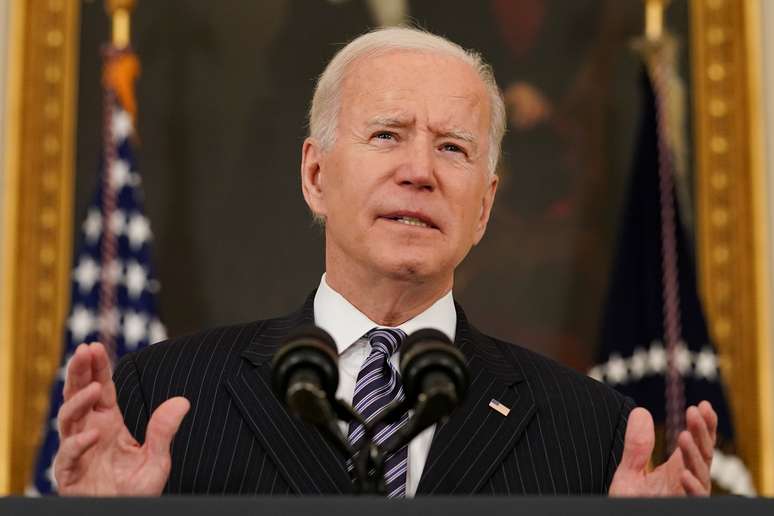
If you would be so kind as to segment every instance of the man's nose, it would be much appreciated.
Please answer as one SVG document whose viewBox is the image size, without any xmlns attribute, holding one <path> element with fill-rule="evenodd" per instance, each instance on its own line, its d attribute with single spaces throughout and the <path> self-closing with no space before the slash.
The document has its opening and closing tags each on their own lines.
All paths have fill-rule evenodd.
<svg viewBox="0 0 774 516">
<path fill-rule="evenodd" d="M 399 167 L 396 173 L 396 181 L 403 186 L 432 191 L 436 188 L 437 184 L 435 155 L 432 143 L 423 138 L 417 138 L 409 147 L 405 162 Z"/>
</svg>

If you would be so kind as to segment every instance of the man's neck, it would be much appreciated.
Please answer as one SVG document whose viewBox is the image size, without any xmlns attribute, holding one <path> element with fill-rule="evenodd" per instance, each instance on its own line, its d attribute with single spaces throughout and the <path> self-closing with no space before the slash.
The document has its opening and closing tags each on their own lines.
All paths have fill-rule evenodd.
<svg viewBox="0 0 774 516">
<path fill-rule="evenodd" d="M 344 274 L 328 269 L 326 273 L 326 280 L 329 286 L 337 292 L 371 320 L 382 326 L 395 327 L 422 313 L 452 289 L 453 277 L 445 281 L 432 281 L 420 282 L 395 279 L 382 276 L 361 277 L 351 272 Z"/>
</svg>

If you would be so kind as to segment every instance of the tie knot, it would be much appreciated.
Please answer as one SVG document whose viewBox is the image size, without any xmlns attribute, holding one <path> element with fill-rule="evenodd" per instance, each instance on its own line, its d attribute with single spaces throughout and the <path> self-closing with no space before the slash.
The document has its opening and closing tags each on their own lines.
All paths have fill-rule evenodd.
<svg viewBox="0 0 774 516">
<path fill-rule="evenodd" d="M 365 335 L 367 337 L 372 348 L 380 348 L 388 356 L 393 355 L 397 350 L 406 337 L 406 333 L 403 330 L 395 328 L 374 328 Z"/>
</svg>

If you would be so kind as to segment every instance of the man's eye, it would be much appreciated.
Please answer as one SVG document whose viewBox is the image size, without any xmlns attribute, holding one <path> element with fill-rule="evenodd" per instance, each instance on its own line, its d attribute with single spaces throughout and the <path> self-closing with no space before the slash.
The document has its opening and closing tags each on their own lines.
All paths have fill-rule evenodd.
<svg viewBox="0 0 774 516">
<path fill-rule="evenodd" d="M 451 143 L 446 143 L 441 146 L 442 150 L 451 152 L 460 153 L 465 153 L 464 149 L 458 145 Z"/>
<path fill-rule="evenodd" d="M 384 140 L 393 140 L 395 139 L 395 135 L 393 133 L 389 132 L 381 131 L 381 132 L 374 133 L 373 138 Z"/>
</svg>

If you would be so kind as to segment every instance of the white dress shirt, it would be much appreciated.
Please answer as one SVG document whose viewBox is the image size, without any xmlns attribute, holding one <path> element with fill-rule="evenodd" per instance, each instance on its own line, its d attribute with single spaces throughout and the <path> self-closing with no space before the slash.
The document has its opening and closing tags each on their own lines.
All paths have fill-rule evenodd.
<svg viewBox="0 0 774 516">
<path fill-rule="evenodd" d="M 336 396 L 348 403 L 352 402 L 357 377 L 362 364 L 370 354 L 370 346 L 367 339 L 363 338 L 366 333 L 378 325 L 357 309 L 340 294 L 332 289 L 327 283 L 325 274 L 323 274 L 314 301 L 314 314 L 315 324 L 329 333 L 333 338 L 337 346 L 339 355 L 339 383 Z M 429 328 L 441 331 L 454 341 L 456 326 L 456 313 L 451 290 L 425 311 L 397 327 L 408 335 L 420 329 Z M 414 497 L 427 457 L 435 428 L 435 424 L 418 435 L 409 445 L 407 474 L 406 497 Z M 398 368 L 400 350 L 391 357 L 391 362 Z M 348 429 L 346 424 L 342 424 L 342 429 L 347 435 Z"/>
</svg>

